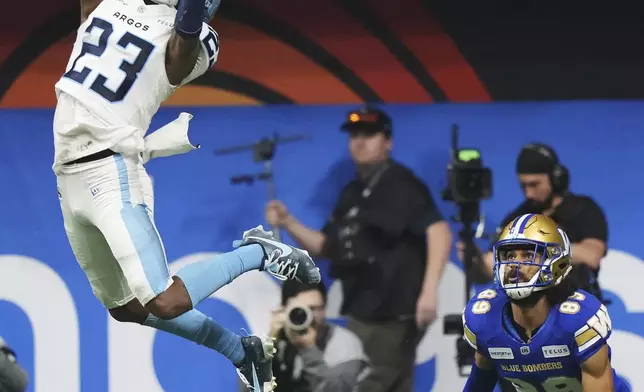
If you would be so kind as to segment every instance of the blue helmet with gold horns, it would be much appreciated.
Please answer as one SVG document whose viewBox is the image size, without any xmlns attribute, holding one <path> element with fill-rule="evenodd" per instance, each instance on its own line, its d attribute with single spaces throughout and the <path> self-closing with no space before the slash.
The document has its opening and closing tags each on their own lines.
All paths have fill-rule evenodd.
<svg viewBox="0 0 644 392">
<path fill-rule="evenodd" d="M 526 214 L 516 218 L 506 225 L 493 247 L 495 284 L 503 289 L 510 298 L 520 300 L 528 297 L 534 292 L 541 291 L 560 284 L 572 269 L 572 263 L 570 249 L 570 242 L 566 233 L 549 217 L 541 214 Z"/>
</svg>

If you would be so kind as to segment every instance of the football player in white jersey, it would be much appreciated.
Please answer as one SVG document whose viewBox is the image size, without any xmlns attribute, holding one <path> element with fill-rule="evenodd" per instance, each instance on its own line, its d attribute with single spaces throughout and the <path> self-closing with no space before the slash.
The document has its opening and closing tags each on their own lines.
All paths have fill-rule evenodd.
<svg viewBox="0 0 644 392">
<path fill-rule="evenodd" d="M 53 169 L 56 174 L 64 225 L 71 247 L 95 294 L 117 321 L 138 323 L 174 334 L 215 350 L 231 360 L 246 385 L 265 391 L 274 389 L 271 365 L 273 351 L 272 340 L 253 336 L 241 337 L 227 330 L 193 307 L 244 272 L 255 269 L 264 270 L 281 280 L 292 279 L 314 283 L 320 280 L 319 271 L 307 253 L 279 242 L 260 226 L 245 232 L 233 251 L 184 267 L 174 276 L 170 275 L 162 242 L 154 223 L 152 186 L 143 164 L 149 157 L 164 156 L 185 152 L 195 148 L 187 139 L 189 115 L 185 114 L 159 131 L 145 138 L 152 116 L 175 89 L 203 74 L 215 64 L 219 50 L 219 35 L 208 25 L 219 5 L 218 0 L 81 0 L 81 22 L 67 68 L 55 87 L 58 100 L 54 121 L 55 159 Z M 148 142 L 156 134 L 157 150 Z"/>
</svg>

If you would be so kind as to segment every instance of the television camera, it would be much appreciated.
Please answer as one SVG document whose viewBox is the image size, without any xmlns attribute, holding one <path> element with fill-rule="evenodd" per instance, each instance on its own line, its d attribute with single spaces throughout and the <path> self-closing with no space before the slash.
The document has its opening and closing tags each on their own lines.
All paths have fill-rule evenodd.
<svg viewBox="0 0 644 392">
<path fill-rule="evenodd" d="M 451 160 L 447 167 L 447 186 L 442 195 L 443 200 L 455 203 L 458 208 L 457 214 L 452 220 L 462 224 L 462 228 L 459 232 L 459 236 L 464 246 L 464 255 L 463 260 L 465 276 L 465 304 L 470 298 L 474 272 L 474 260 L 478 252 L 473 238 L 480 238 L 484 230 L 484 217 L 480 211 L 480 201 L 489 199 L 492 195 L 492 173 L 490 169 L 483 166 L 483 161 L 479 150 L 472 148 L 459 148 L 458 142 L 459 130 L 458 125 L 453 124 L 451 136 L 452 137 Z M 445 316 L 443 326 L 445 335 L 459 335 L 456 341 L 457 355 L 457 363 L 460 375 L 464 377 L 470 374 L 474 351 L 463 338 L 462 314 L 450 314 Z M 476 230 L 472 226 L 478 222 Z"/>
</svg>

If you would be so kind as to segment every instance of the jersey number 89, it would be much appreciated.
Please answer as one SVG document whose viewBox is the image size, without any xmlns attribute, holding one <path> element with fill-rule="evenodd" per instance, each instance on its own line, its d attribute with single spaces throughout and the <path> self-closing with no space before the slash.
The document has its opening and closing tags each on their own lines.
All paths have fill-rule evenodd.
<svg viewBox="0 0 644 392">
<path fill-rule="evenodd" d="M 127 32 L 118 40 L 117 45 L 126 50 L 130 45 L 138 49 L 138 53 L 132 63 L 123 60 L 119 68 L 125 73 L 125 78 L 115 91 L 108 88 L 105 84 L 108 80 L 105 76 L 100 74 L 94 79 L 89 88 L 105 99 L 111 102 L 118 102 L 124 99 L 127 94 L 136 80 L 139 72 L 141 71 L 155 47 L 153 44 L 128 32 Z M 92 71 L 90 68 L 86 67 L 79 71 L 75 71 L 78 60 L 87 54 L 99 57 L 106 52 L 108 40 L 113 32 L 113 27 L 111 23 L 99 18 L 94 18 L 85 30 L 86 36 L 90 36 L 94 29 L 101 30 L 98 40 L 98 45 L 84 41 L 80 53 L 74 61 L 71 68 L 64 76 L 81 84 L 84 83 Z"/>
</svg>

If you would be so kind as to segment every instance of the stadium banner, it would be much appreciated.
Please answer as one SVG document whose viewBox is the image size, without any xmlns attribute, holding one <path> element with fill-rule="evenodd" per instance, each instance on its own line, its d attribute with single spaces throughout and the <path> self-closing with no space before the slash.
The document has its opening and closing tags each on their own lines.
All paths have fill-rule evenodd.
<svg viewBox="0 0 644 392">
<path fill-rule="evenodd" d="M 637 50 L 644 37 L 636 1 L 630 10 L 622 2 L 582 3 L 557 2 L 545 12 L 536 13 L 527 8 L 510 13 L 499 13 L 497 2 L 475 2 L 407 0 L 316 1 L 313 13 L 309 3 L 286 0 L 238 0 L 223 2 L 211 24 L 220 35 L 221 43 L 217 65 L 207 73 L 176 92 L 163 104 L 167 106 L 259 105 L 266 104 L 349 104 L 363 102 L 407 103 L 472 103 L 582 99 L 623 99 L 644 98 L 641 70 L 644 66 L 644 53 Z M 36 14 L 31 2 L 12 1 L 3 3 L 4 14 L 30 16 L 7 18 L 0 26 L 0 108 L 50 108 L 55 106 L 54 84 L 65 71 L 80 21 L 80 2 L 76 0 L 39 2 Z M 558 25 L 565 19 L 567 28 L 546 29 L 542 26 Z"/>
<path fill-rule="evenodd" d="M 42 392 L 236 391 L 237 377 L 233 367 L 220 355 L 169 334 L 112 320 L 95 298 L 67 243 L 59 207 L 52 165 L 52 110 L 4 110 L 0 111 L 0 140 L 5 148 L 0 159 L 0 217 L 0 333 L 18 354 L 18 359 L 33 379 L 29 391 Z M 456 207 L 441 199 L 449 154 L 451 124 L 460 124 L 462 146 L 480 148 L 485 165 L 493 169 L 494 197 L 482 204 L 488 232 L 493 232 L 501 217 L 523 199 L 514 170 L 516 157 L 522 144 L 534 141 L 550 143 L 570 170 L 573 191 L 592 196 L 605 210 L 609 224 L 609 252 L 602 264 L 600 279 L 607 296 L 614 329 L 611 339 L 614 368 L 629 381 L 634 390 L 644 390 L 644 375 L 639 364 L 639 353 L 644 352 L 644 305 L 639 288 L 644 271 L 644 249 L 639 222 L 644 222 L 641 150 L 644 140 L 644 102 L 598 102 L 414 105 L 385 105 L 393 119 L 394 157 L 412 168 L 427 183 L 444 217 L 453 217 Z M 255 143 L 262 137 L 305 135 L 308 140 L 278 146 L 273 164 L 277 197 L 284 201 L 292 213 L 309 226 L 322 227 L 342 186 L 353 176 L 353 166 L 348 155 L 346 136 L 338 128 L 350 106 L 274 106 L 163 108 L 154 119 L 151 130 L 172 120 L 182 111 L 192 113 L 191 139 L 203 147 L 186 155 L 154 160 L 146 165 L 154 181 L 156 222 L 165 244 L 172 271 L 211 254 L 228 251 L 244 230 L 264 223 L 263 211 L 269 193 L 265 182 L 233 185 L 230 177 L 259 174 L 264 168 L 249 151 L 227 155 L 215 155 L 215 149 Z M 257 271 L 244 275 L 203 302 L 198 308 L 234 331 L 267 332 L 271 310 L 279 301 L 279 282 Z M 458 374 L 455 361 L 455 336 L 443 336 L 440 318 L 428 331 L 417 351 L 416 392 L 459 391 L 465 381 Z M 439 315 L 460 313 L 465 303 L 463 267 L 453 254 L 440 287 Z M 340 283 L 325 279 L 330 288 L 328 316 L 332 322 L 344 322 L 338 311 L 342 297 Z M 320 260 L 320 265 L 326 278 L 326 261 Z M 460 226 L 452 222 L 454 232 Z"/>
</svg>

